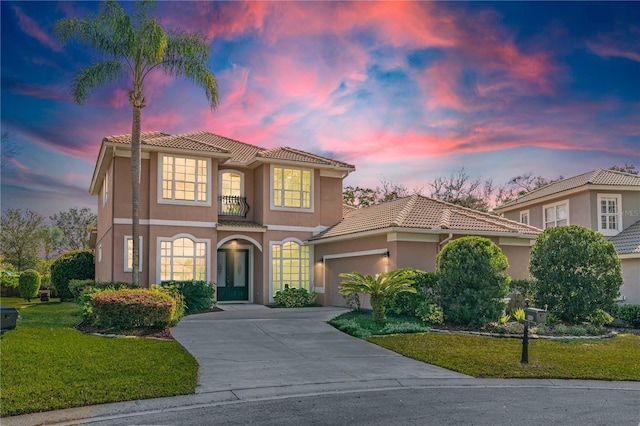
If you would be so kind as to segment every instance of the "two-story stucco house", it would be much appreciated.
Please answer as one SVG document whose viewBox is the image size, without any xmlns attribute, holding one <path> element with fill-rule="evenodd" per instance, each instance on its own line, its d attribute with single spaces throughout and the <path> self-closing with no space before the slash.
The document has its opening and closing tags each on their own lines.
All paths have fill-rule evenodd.
<svg viewBox="0 0 640 426">
<path fill-rule="evenodd" d="M 146 286 L 168 280 L 203 280 L 216 282 L 218 301 L 241 301 L 265 304 L 270 302 L 275 291 L 282 289 L 286 283 L 293 287 L 303 287 L 311 291 L 312 247 L 306 244 L 307 239 L 342 220 L 342 180 L 355 169 L 352 165 L 313 154 L 285 147 L 269 150 L 206 132 L 172 135 L 160 132 L 147 132 L 142 135 L 142 159 L 140 193 L 140 283 Z M 96 281 L 131 281 L 132 273 L 130 135 L 103 138 L 89 192 L 98 196 L 98 224 L 96 246 Z"/>
<path fill-rule="evenodd" d="M 345 305 L 345 300 L 338 292 L 340 273 L 356 271 L 370 275 L 405 266 L 434 271 L 436 254 L 450 240 L 466 235 L 488 236 L 503 249 L 511 265 L 508 272 L 515 278 L 526 278 L 529 250 L 540 230 L 528 225 L 416 195 L 363 209 L 343 209 L 342 200 L 343 179 L 356 168 L 343 162 L 290 148 L 266 149 L 206 132 L 172 135 L 160 132 L 147 132 L 142 135 L 142 161 L 140 191 L 140 283 L 144 286 L 170 280 L 204 280 L 216 283 L 216 297 L 219 302 L 271 303 L 275 292 L 287 285 L 319 293 L 317 301 L 322 304 Z M 98 197 L 98 225 L 96 243 L 96 281 L 131 281 L 132 270 L 130 134 L 103 138 L 89 192 Z"/>
<path fill-rule="evenodd" d="M 504 204 L 495 210 L 506 218 L 543 229 L 554 226 L 567 225 L 580 225 L 600 232 L 614 244 L 621 260 L 624 282 L 621 288 L 622 303 L 640 304 L 640 176 L 616 171 L 599 169 L 556 182 L 525 194 L 514 201 Z"/>
</svg>

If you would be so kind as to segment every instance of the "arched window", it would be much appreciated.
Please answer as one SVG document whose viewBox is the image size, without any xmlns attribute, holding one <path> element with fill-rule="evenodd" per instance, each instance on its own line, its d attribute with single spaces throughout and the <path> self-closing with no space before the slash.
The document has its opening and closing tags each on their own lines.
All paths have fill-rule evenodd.
<svg viewBox="0 0 640 426">
<path fill-rule="evenodd" d="M 206 280 L 207 274 L 207 244 L 204 242 L 198 242 L 186 237 L 182 237 L 174 240 L 169 240 L 161 241 L 160 253 L 161 273 L 161 281 L 167 281 L 174 280 L 178 281 L 193 280 Z"/>
<path fill-rule="evenodd" d="M 272 243 L 271 248 L 272 270 L 272 298 L 276 291 L 284 290 L 286 284 L 291 288 L 303 288 L 310 291 L 310 267 L 309 246 L 305 246 L 293 241 L 288 241 L 283 243 Z"/>
</svg>

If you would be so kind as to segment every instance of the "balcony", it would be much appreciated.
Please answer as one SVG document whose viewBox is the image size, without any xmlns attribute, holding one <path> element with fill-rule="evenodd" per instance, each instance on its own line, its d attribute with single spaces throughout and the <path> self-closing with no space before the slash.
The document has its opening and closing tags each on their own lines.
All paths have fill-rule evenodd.
<svg viewBox="0 0 640 426">
<path fill-rule="evenodd" d="M 246 217 L 247 214 L 250 208 L 246 201 L 246 197 L 242 196 L 228 196 L 222 195 L 218 197 L 218 215 L 223 216 Z"/>
</svg>

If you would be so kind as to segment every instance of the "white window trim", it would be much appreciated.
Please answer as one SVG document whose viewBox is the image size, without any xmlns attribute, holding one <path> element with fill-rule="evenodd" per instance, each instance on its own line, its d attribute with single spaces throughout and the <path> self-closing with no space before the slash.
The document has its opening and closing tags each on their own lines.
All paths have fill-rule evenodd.
<svg viewBox="0 0 640 426">
<path fill-rule="evenodd" d="M 126 235 L 124 238 L 124 250 L 123 254 L 124 262 L 124 272 L 132 272 L 133 269 L 128 267 L 128 241 L 134 238 L 130 235 Z M 143 251 L 143 237 L 139 235 L 139 272 L 142 272 L 143 268 L 142 269 Z"/>
<path fill-rule="evenodd" d="M 197 238 L 190 234 L 185 233 L 181 233 L 171 237 L 157 237 L 156 250 L 156 283 L 162 283 L 161 262 L 161 243 L 168 241 L 172 242 L 181 238 L 187 238 L 197 243 L 206 243 L 206 266 L 205 281 L 211 282 L 211 240 L 204 238 Z"/>
<path fill-rule="evenodd" d="M 597 227 L 599 232 L 606 236 L 614 236 L 621 232 L 623 227 L 622 220 L 622 198 L 621 194 L 597 193 Z M 614 230 L 609 229 L 603 230 L 601 223 L 601 199 L 615 198 L 617 203 L 617 207 L 618 211 L 617 216 L 617 221 L 618 229 Z"/>
<path fill-rule="evenodd" d="M 272 249 L 274 245 L 282 245 L 288 242 L 295 242 L 300 245 L 309 247 L 309 292 L 312 292 L 314 287 L 314 245 L 307 245 L 298 238 L 290 237 L 280 241 L 270 241 L 269 244 L 269 301 L 270 303 L 274 302 L 273 295 L 273 290 L 274 286 L 273 279 L 273 249 Z"/>
<path fill-rule="evenodd" d="M 226 173 L 231 173 L 240 175 L 240 196 L 244 196 L 245 190 L 245 176 L 243 172 L 233 169 L 223 169 L 218 171 L 218 195 L 222 195 L 222 175 Z"/>
<path fill-rule="evenodd" d="M 274 165 L 272 164 L 270 168 L 270 174 L 269 185 L 270 209 L 276 211 L 284 211 L 304 213 L 314 213 L 314 206 L 315 190 L 314 186 L 315 178 L 315 174 L 314 169 L 303 168 L 283 165 Z M 278 168 L 294 170 L 306 171 L 310 172 L 311 181 L 310 182 L 310 207 L 308 208 L 281 207 L 274 204 L 274 168 Z"/>
<path fill-rule="evenodd" d="M 520 223 L 527 224 L 525 225 L 530 225 L 530 221 L 531 219 L 530 214 L 530 210 L 528 209 L 526 210 L 520 211 Z M 523 220 L 523 216 L 525 216 L 525 214 L 527 218 L 527 222 L 525 223 Z"/>
<path fill-rule="evenodd" d="M 566 204 L 567 212 L 567 223 L 566 225 L 570 225 L 570 206 L 569 199 L 566 199 L 561 201 L 549 204 L 543 205 L 542 210 L 542 215 L 543 229 L 547 229 L 546 210 L 548 208 L 555 207 L 561 205 Z M 557 223 L 557 217 L 555 221 L 557 224 L 552 226 L 558 226 Z M 565 225 L 560 225 L 560 226 L 564 226 Z"/>
<path fill-rule="evenodd" d="M 108 169 L 105 173 L 105 175 L 103 183 L 103 204 L 102 202 L 103 208 L 107 204 L 109 196 L 109 173 Z"/>
<path fill-rule="evenodd" d="M 158 204 L 190 205 L 191 206 L 211 206 L 212 204 L 211 197 L 212 199 L 211 166 L 211 159 L 202 157 L 178 155 L 158 154 L 157 177 L 157 200 Z M 167 199 L 163 198 L 163 167 L 164 163 L 163 159 L 166 157 L 181 158 L 207 161 L 206 162 L 207 168 L 207 180 L 206 184 L 207 186 L 206 195 L 207 199 L 205 202 L 201 201 L 196 201 Z M 196 189 L 196 195 L 197 193 L 197 187 Z"/>
<path fill-rule="evenodd" d="M 101 242 L 98 246 L 98 261 L 99 263 L 102 262 L 102 246 Z"/>
</svg>

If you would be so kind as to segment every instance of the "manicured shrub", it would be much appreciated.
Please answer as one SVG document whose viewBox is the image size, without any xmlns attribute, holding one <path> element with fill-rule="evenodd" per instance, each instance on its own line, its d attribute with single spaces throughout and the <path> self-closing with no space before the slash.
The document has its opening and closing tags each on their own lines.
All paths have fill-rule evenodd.
<svg viewBox="0 0 640 426">
<path fill-rule="evenodd" d="M 21 273 L 19 279 L 18 287 L 20 294 L 20 296 L 28 301 L 32 299 L 37 297 L 40 287 L 41 281 L 41 277 L 39 273 L 35 270 L 30 269 Z"/>
<path fill-rule="evenodd" d="M 436 303 L 437 299 L 437 274 L 427 271 L 416 271 L 413 285 L 416 290 L 416 293 L 406 292 L 397 293 L 391 297 L 385 299 L 385 309 L 389 312 L 398 315 L 415 316 L 419 316 L 418 310 L 422 304 L 429 303 Z"/>
<path fill-rule="evenodd" d="M 95 274 L 94 255 L 93 251 L 89 250 L 78 250 L 69 252 L 63 254 L 54 261 L 51 266 L 51 282 L 61 300 L 72 300 L 73 296 L 70 291 L 68 286 L 71 279 L 94 279 Z"/>
<path fill-rule="evenodd" d="M 69 281 L 68 287 L 70 292 L 74 299 L 74 300 L 78 301 L 81 292 L 86 288 L 95 286 L 95 281 L 92 279 L 78 280 L 80 279 L 73 279 Z"/>
<path fill-rule="evenodd" d="M 161 292 L 167 294 L 175 299 L 176 303 L 176 308 L 174 311 L 171 321 L 171 326 L 173 326 L 181 320 L 185 314 L 186 308 L 183 295 L 179 287 L 175 285 L 165 285 L 163 286 L 155 284 L 151 284 L 151 290 L 156 290 Z"/>
<path fill-rule="evenodd" d="M 624 305 L 619 307 L 617 311 L 617 317 L 628 324 L 630 326 L 636 328 L 640 328 L 640 305 L 630 305 Z"/>
<path fill-rule="evenodd" d="M 486 238 L 470 236 L 460 238 L 447 243 L 437 256 L 437 270 L 441 305 L 444 311 L 445 321 L 455 324 L 477 327 L 493 321 L 498 321 L 502 315 L 505 305 L 503 300 L 508 292 L 509 276 L 503 273 L 509 266 L 506 256 L 502 252 L 493 242 Z"/>
<path fill-rule="evenodd" d="M 180 290 L 185 307 L 185 313 L 188 315 L 209 310 L 214 304 L 215 285 L 213 283 L 205 281 L 167 281 L 162 283 L 162 286 L 174 286 Z"/>
<path fill-rule="evenodd" d="M 290 288 L 288 284 L 285 284 L 285 289 L 277 291 L 274 295 L 274 300 L 276 304 L 287 308 L 308 306 L 313 304 L 317 296 L 316 292 L 309 293 L 305 288 Z"/>
<path fill-rule="evenodd" d="M 101 328 L 120 330 L 140 328 L 162 328 L 170 326 L 176 307 L 176 301 L 169 295 L 156 290 L 136 289 L 128 289 L 124 290 L 106 290 L 90 294 L 89 301 L 94 319 L 94 324 Z"/>
<path fill-rule="evenodd" d="M 532 276 L 537 280 L 534 291 L 536 303 L 541 306 L 548 305 L 548 310 L 562 320 L 572 323 L 578 323 L 584 321 L 598 310 L 609 311 L 615 306 L 622 280 L 620 261 L 612 243 L 605 240 L 601 234 L 583 227 L 572 225 L 548 228 L 537 237 L 536 242 L 532 248 L 529 269 Z"/>
<path fill-rule="evenodd" d="M 610 324 L 614 320 L 613 316 L 601 309 L 597 309 L 594 313 L 587 316 L 588 323 L 592 325 L 597 327 L 601 327 Z"/>
<path fill-rule="evenodd" d="M 4 267 L 0 268 L 0 295 L 4 297 L 19 297 L 20 295 L 18 288 L 19 276 L 21 275 L 17 272 L 16 268 L 9 264 Z"/>
<path fill-rule="evenodd" d="M 442 324 L 444 321 L 444 316 L 442 308 L 436 304 L 432 303 L 428 301 L 424 301 L 417 307 L 414 314 L 424 322 L 431 324 Z"/>
</svg>

